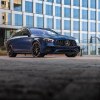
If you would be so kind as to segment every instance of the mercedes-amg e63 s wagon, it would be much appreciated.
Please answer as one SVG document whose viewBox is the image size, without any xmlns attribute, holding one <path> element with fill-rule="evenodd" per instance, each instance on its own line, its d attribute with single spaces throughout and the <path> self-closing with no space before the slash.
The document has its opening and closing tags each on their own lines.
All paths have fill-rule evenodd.
<svg viewBox="0 0 100 100">
<path fill-rule="evenodd" d="M 17 30 L 6 42 L 5 44 L 7 49 L 7 53 L 9 57 L 16 57 L 17 54 L 32 54 L 34 58 L 35 57 L 43 57 L 48 54 L 64 54 L 68 57 L 73 57 L 77 56 L 77 55 L 80 51 L 80 46 L 78 46 L 76 41 L 74 37 L 70 37 L 63 35 L 59 34 L 56 32 L 50 29 L 38 28 L 24 28 Z"/>
</svg>

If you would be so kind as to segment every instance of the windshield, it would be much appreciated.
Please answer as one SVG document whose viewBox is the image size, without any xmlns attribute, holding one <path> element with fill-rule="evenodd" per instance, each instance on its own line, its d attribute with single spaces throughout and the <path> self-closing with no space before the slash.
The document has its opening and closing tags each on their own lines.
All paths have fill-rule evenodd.
<svg viewBox="0 0 100 100">
<path fill-rule="evenodd" d="M 30 30 L 32 34 L 32 35 L 37 36 L 57 36 L 59 34 L 57 33 L 56 32 L 51 30 L 52 31 L 46 30 L 42 29 L 44 30 L 40 29 L 30 29 Z"/>
</svg>

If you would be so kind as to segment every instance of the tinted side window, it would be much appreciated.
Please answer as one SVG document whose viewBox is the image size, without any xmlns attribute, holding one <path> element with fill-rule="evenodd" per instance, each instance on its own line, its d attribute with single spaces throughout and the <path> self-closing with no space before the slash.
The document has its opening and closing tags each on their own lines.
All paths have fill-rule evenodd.
<svg viewBox="0 0 100 100">
<path fill-rule="evenodd" d="M 11 37 L 22 36 L 22 32 L 20 31 L 18 32 L 17 32 Z"/>
<path fill-rule="evenodd" d="M 29 36 L 30 34 L 28 30 L 26 29 L 25 28 L 22 32 L 23 36 Z"/>
<path fill-rule="evenodd" d="M 14 33 L 14 35 L 13 33 L 11 37 L 15 37 L 16 35 L 16 33 Z"/>
<path fill-rule="evenodd" d="M 17 31 L 17 36 L 22 36 L 22 32 L 20 30 L 18 33 Z"/>
</svg>

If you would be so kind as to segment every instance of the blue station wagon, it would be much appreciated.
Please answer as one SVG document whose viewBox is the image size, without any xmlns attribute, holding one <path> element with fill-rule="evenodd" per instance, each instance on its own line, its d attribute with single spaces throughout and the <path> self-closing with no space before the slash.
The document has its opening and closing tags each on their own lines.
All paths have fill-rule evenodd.
<svg viewBox="0 0 100 100">
<path fill-rule="evenodd" d="M 32 54 L 34 58 L 35 57 L 43 57 L 48 54 L 64 54 L 68 57 L 73 57 L 77 56 L 77 55 L 80 51 L 80 46 L 78 46 L 76 41 L 74 37 L 70 37 L 63 35 L 59 34 L 56 32 L 50 29 L 40 28 L 24 28 L 17 30 L 6 42 L 5 44 L 7 49 L 7 53 L 9 57 L 16 57 L 17 54 Z"/>
</svg>

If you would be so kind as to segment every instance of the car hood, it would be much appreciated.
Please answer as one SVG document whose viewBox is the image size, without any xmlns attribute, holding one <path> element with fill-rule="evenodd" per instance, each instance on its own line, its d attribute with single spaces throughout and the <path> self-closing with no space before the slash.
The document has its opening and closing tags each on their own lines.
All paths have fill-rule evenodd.
<svg viewBox="0 0 100 100">
<path fill-rule="evenodd" d="M 37 38 L 35 37 L 40 38 L 48 38 L 56 40 L 64 40 L 68 39 L 71 40 L 75 40 L 75 38 L 71 36 L 61 35 L 54 35 L 56 36 L 49 35 L 37 36 L 33 36 L 32 34 L 32 38 L 33 37 Z"/>
<path fill-rule="evenodd" d="M 59 40 L 67 40 L 65 39 L 75 40 L 75 38 L 70 36 L 60 35 L 56 35 L 58 36 L 44 36 L 44 38 L 47 38 Z"/>
</svg>

